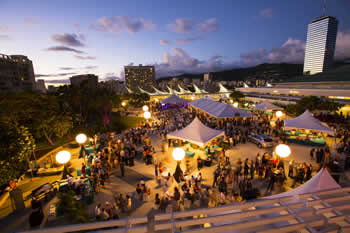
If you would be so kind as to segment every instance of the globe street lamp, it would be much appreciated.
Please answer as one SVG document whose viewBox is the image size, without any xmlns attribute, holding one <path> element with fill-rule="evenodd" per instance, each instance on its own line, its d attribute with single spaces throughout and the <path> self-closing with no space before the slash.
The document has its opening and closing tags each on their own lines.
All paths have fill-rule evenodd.
<svg viewBox="0 0 350 233">
<path fill-rule="evenodd" d="M 126 102 L 123 101 L 121 104 L 124 108 L 126 106 Z"/>
<path fill-rule="evenodd" d="M 286 158 L 287 157 L 291 154 L 291 150 L 289 146 L 285 144 L 280 144 L 276 146 L 275 151 L 278 156 L 282 158 Z"/>
<path fill-rule="evenodd" d="M 232 105 L 236 108 L 238 107 L 238 102 L 236 102 Z"/>
<path fill-rule="evenodd" d="M 151 119 L 151 113 L 147 111 L 145 113 L 144 111 L 144 115 L 143 113 L 145 119 L 148 120 L 150 117 Z"/>
<path fill-rule="evenodd" d="M 149 109 L 150 108 L 146 105 L 145 104 L 142 108 L 144 112 L 147 112 Z"/>
<path fill-rule="evenodd" d="M 185 157 L 185 153 L 184 149 L 180 148 L 175 148 L 172 153 L 173 158 L 177 161 L 177 164 L 175 172 L 173 175 L 176 181 L 179 183 L 183 180 L 184 180 L 183 174 L 183 170 L 182 172 L 180 165 L 181 160 Z"/>
<path fill-rule="evenodd" d="M 82 157 L 83 157 L 85 162 L 86 162 L 85 159 L 85 149 L 84 144 L 87 140 L 87 136 L 86 135 L 81 133 L 82 134 L 78 134 L 75 139 L 76 139 L 76 141 L 79 145 L 80 143 L 81 150 L 80 148 L 79 158 Z"/>
<path fill-rule="evenodd" d="M 159 100 L 158 98 L 155 98 L 155 99 L 156 104 Z"/>
<path fill-rule="evenodd" d="M 276 114 L 277 117 L 279 118 L 283 116 L 283 115 L 282 111 L 277 111 Z"/>
<path fill-rule="evenodd" d="M 71 159 L 71 155 L 70 152 L 66 151 L 61 151 L 57 153 L 56 156 L 56 161 L 61 164 L 65 164 Z"/>
<path fill-rule="evenodd" d="M 82 144 L 84 144 L 86 142 L 87 138 L 87 136 L 86 135 L 81 133 L 82 134 L 78 134 L 75 139 L 76 139 L 77 143 Z"/>
<path fill-rule="evenodd" d="M 231 98 L 230 103 L 233 103 L 233 100 Z"/>
</svg>

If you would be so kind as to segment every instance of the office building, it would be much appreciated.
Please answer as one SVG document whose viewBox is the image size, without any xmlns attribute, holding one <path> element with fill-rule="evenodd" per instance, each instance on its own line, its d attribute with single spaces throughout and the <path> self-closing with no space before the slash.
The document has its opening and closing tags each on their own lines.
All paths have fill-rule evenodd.
<svg viewBox="0 0 350 233">
<path fill-rule="evenodd" d="M 26 91 L 31 91 L 35 89 L 35 78 L 33 66 L 32 61 L 28 59 L 28 57 L 21 55 L 8 55 L 0 54 L 0 92 L 7 92 Z"/>
<path fill-rule="evenodd" d="M 212 73 L 208 72 L 209 73 L 205 73 L 204 76 L 204 82 L 206 83 L 211 82 L 213 77 L 212 78 Z"/>
<path fill-rule="evenodd" d="M 73 87 L 78 87 L 76 88 L 83 87 L 88 87 L 92 89 L 96 89 L 98 84 L 98 76 L 97 76 L 93 74 L 84 74 L 82 75 L 78 75 L 70 77 L 70 82 Z"/>
<path fill-rule="evenodd" d="M 327 16 L 323 16 L 312 21 L 312 23 L 308 25 L 307 40 L 305 53 L 304 64 L 304 74 L 310 74 L 310 75 L 327 71 L 331 67 L 333 60 L 335 49 L 337 34 L 338 22 L 335 17 Z"/>
<path fill-rule="evenodd" d="M 155 84 L 155 70 L 154 66 L 142 66 L 142 64 L 138 65 L 140 66 L 126 66 L 124 67 L 125 75 L 125 81 L 126 87 L 130 90 L 134 92 L 140 92 L 139 86 L 142 90 L 153 92 L 154 92 L 153 86 L 154 88 Z"/>
</svg>

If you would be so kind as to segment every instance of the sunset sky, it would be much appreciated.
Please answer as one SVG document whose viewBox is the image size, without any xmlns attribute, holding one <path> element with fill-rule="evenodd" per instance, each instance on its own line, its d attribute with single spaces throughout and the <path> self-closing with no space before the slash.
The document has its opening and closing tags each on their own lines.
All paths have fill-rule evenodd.
<svg viewBox="0 0 350 233">
<path fill-rule="evenodd" d="M 45 79 L 47 83 L 65 83 L 70 76 L 77 74 L 90 73 L 98 74 L 100 79 L 123 78 L 123 66 L 130 64 L 155 64 L 158 77 L 191 72 L 195 73 L 220 70 L 235 67 L 244 67 L 259 64 L 264 62 L 277 63 L 283 62 L 302 63 L 306 38 L 307 24 L 322 14 L 322 0 L 248 0 L 244 1 L 226 0 L 180 0 L 176 1 L 164 0 L 152 0 L 148 1 L 138 0 L 105 0 L 101 1 L 73 0 L 48 1 L 44 0 L 0 0 L 0 53 L 11 55 L 20 54 L 28 56 L 33 62 L 36 76 Z M 328 0 L 327 5 L 327 15 L 335 16 L 339 21 L 336 59 L 350 58 L 350 0 Z"/>
</svg>

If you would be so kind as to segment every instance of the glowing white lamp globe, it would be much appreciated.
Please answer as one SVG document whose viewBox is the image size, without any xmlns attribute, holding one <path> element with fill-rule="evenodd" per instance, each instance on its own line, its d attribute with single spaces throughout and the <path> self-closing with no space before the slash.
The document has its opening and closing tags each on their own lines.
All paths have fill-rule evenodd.
<svg viewBox="0 0 350 233">
<path fill-rule="evenodd" d="M 248 106 L 248 103 L 245 103 L 245 106 Z"/>
<path fill-rule="evenodd" d="M 185 157 L 185 153 L 184 149 L 180 148 L 175 148 L 172 153 L 173 158 L 177 161 L 180 161 Z"/>
<path fill-rule="evenodd" d="M 84 134 L 78 134 L 75 139 L 76 139 L 76 141 L 80 144 L 82 144 L 86 142 L 87 138 L 88 137 Z"/>
<path fill-rule="evenodd" d="M 123 101 L 121 104 L 124 108 L 126 106 L 126 102 Z"/>
<path fill-rule="evenodd" d="M 233 103 L 233 100 L 231 98 L 230 103 Z"/>
<path fill-rule="evenodd" d="M 142 108 L 144 112 L 147 112 L 149 109 L 150 108 L 146 105 L 145 104 Z"/>
<path fill-rule="evenodd" d="M 61 151 L 57 153 L 56 156 L 56 161 L 61 164 L 65 164 L 66 163 L 70 160 L 71 156 L 70 152 L 66 151 Z"/>
<path fill-rule="evenodd" d="M 281 111 L 277 111 L 276 114 L 277 117 L 282 117 L 283 115 L 283 113 Z"/>
<path fill-rule="evenodd" d="M 275 148 L 276 154 L 282 158 L 286 158 L 287 157 L 291 154 L 291 150 L 289 146 L 285 144 L 280 144 Z"/>
<path fill-rule="evenodd" d="M 151 118 L 151 113 L 147 111 L 145 112 L 144 113 L 144 118 L 147 119 Z"/>
<path fill-rule="evenodd" d="M 191 100 L 194 100 L 196 98 L 193 96 L 191 96 Z"/>
<path fill-rule="evenodd" d="M 238 107 L 238 102 L 236 102 L 232 105 L 236 108 Z"/>
<path fill-rule="evenodd" d="M 155 102 L 158 102 L 159 101 L 158 98 L 155 98 Z"/>
</svg>

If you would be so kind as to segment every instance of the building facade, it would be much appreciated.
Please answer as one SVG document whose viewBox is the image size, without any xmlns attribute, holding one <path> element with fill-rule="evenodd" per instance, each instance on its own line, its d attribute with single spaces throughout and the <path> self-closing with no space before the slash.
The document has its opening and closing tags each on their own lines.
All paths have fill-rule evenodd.
<svg viewBox="0 0 350 233">
<path fill-rule="evenodd" d="M 155 86 L 155 67 L 153 66 L 142 66 L 142 64 L 138 65 L 140 66 L 124 66 L 125 76 L 125 84 L 128 89 L 134 92 L 140 93 L 140 88 L 143 90 L 152 92 L 154 91 L 153 87 Z"/>
<path fill-rule="evenodd" d="M 70 82 L 73 87 L 77 87 L 78 88 L 86 85 L 87 86 L 90 88 L 95 89 L 97 88 L 98 82 L 98 76 L 97 76 L 93 74 L 85 74 L 81 75 L 78 75 L 70 77 Z"/>
<path fill-rule="evenodd" d="M 28 57 L 21 55 L 8 55 L 0 54 L 0 92 L 9 92 L 24 91 L 26 90 L 31 91 L 35 89 L 35 78 L 33 66 L 32 61 L 28 59 Z"/>
<path fill-rule="evenodd" d="M 308 25 L 307 40 L 304 61 L 304 74 L 310 74 L 310 75 L 323 72 L 328 70 L 332 64 L 334 56 L 336 41 L 338 26 L 338 20 L 334 17 L 328 16 L 324 16 L 314 20 Z"/>
</svg>

